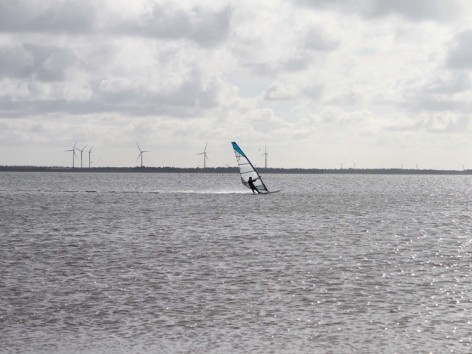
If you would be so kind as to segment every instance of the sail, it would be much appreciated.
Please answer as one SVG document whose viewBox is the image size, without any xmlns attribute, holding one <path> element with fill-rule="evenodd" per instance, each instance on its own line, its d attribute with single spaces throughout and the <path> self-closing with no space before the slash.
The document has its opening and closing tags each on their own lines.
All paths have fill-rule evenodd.
<svg viewBox="0 0 472 354">
<path fill-rule="evenodd" d="M 254 186 L 262 193 L 269 192 L 267 188 L 263 182 L 260 176 L 252 164 L 249 159 L 242 150 L 237 144 L 236 142 L 232 142 L 232 144 L 236 158 L 237 162 L 239 166 L 241 178 L 242 183 L 248 188 L 250 188 L 248 184 L 249 177 L 253 177 L 251 178 L 256 181 L 254 181 Z"/>
</svg>

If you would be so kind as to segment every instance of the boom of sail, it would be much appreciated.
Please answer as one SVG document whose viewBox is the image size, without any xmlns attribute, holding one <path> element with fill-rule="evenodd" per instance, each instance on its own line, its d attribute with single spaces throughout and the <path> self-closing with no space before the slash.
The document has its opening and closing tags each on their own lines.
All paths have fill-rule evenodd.
<svg viewBox="0 0 472 354">
<path fill-rule="evenodd" d="M 232 142 L 232 144 L 236 158 L 239 167 L 242 184 L 249 188 L 250 188 L 248 183 L 249 177 L 252 177 L 254 185 L 261 193 L 270 193 L 262 180 L 262 179 L 247 156 L 237 144 L 236 142 Z"/>
</svg>

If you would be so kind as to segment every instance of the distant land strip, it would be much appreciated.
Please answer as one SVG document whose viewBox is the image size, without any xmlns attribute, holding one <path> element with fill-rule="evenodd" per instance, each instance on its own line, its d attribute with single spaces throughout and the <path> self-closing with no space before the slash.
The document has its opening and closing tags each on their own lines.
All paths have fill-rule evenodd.
<svg viewBox="0 0 472 354">
<path fill-rule="evenodd" d="M 200 174 L 204 173 L 229 174 L 234 174 L 239 173 L 238 167 L 190 168 L 168 167 L 102 167 L 82 168 L 34 166 L 0 166 L 0 172 L 62 172 L 85 173 L 182 173 L 189 173 Z M 472 170 L 445 170 L 423 169 L 385 168 L 372 168 L 368 169 L 354 168 L 335 169 L 299 168 L 257 168 L 258 172 L 262 174 L 268 173 L 269 174 L 382 174 L 405 175 L 472 175 Z"/>
</svg>

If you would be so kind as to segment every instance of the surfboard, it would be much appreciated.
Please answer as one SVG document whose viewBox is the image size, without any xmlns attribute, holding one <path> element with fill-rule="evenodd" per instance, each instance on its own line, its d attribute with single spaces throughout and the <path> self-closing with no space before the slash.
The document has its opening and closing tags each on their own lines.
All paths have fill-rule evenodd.
<svg viewBox="0 0 472 354">
<path fill-rule="evenodd" d="M 270 194 L 277 193 L 283 190 L 281 188 L 280 190 L 268 191 L 260 194 Z"/>
</svg>

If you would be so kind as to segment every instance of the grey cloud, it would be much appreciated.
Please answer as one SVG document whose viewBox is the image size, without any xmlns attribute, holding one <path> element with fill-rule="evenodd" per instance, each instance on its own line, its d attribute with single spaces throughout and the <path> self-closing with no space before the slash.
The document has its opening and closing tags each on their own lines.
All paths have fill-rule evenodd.
<svg viewBox="0 0 472 354">
<path fill-rule="evenodd" d="M 16 45 L 18 46 L 12 46 L 0 47 L 0 78 L 8 77 L 12 77 L 25 78 L 30 76 L 33 71 L 34 63 L 34 57 L 22 46 Z"/>
<path fill-rule="evenodd" d="M 417 104 L 413 106 L 422 110 L 431 111 L 460 111 L 464 109 L 464 102 L 454 100 L 440 99 L 426 99 L 422 100 L 419 100 Z"/>
<path fill-rule="evenodd" d="M 319 53 L 314 52 L 329 52 L 335 50 L 338 46 L 338 42 L 334 40 L 321 29 L 313 26 L 306 34 L 301 48 L 294 49 L 287 51 L 283 57 L 278 57 L 271 59 L 267 59 L 264 61 L 245 61 L 244 57 L 244 53 L 240 54 L 242 58 L 242 65 L 244 66 L 256 74 L 262 76 L 272 76 L 281 72 L 298 72 L 306 70 L 313 64 L 315 56 L 319 56 Z"/>
<path fill-rule="evenodd" d="M 428 19 L 433 20 L 447 20 L 452 18 L 459 14 L 460 6 L 458 1 L 432 0 L 397 0 L 393 1 L 389 0 L 376 0 L 371 2 L 371 13 L 366 14 L 375 17 L 379 17 L 394 14 L 396 14 L 412 20 L 424 20 Z"/>
<path fill-rule="evenodd" d="M 200 108 L 211 108 L 216 106 L 218 101 L 218 97 L 221 87 L 217 81 L 204 82 L 200 74 L 195 69 L 189 77 L 178 86 L 171 88 L 155 92 L 143 90 L 121 89 L 116 90 L 98 86 L 94 90 L 94 99 L 99 102 L 112 106 L 118 107 L 122 106 L 143 107 L 148 107 L 152 110 L 154 106 L 178 106 Z"/>
<path fill-rule="evenodd" d="M 266 134 L 280 128 L 281 124 L 278 122 L 271 119 L 270 118 L 272 117 L 264 117 L 264 119 L 255 119 L 253 120 L 249 123 L 253 129 L 259 132 L 265 133 Z"/>
<path fill-rule="evenodd" d="M 49 46 L 44 46 L 32 44 L 19 45 L 0 47 L 0 77 L 7 77 L 30 78 L 36 79 L 42 81 L 61 81 L 65 79 L 68 69 L 77 64 L 78 61 L 71 50 L 66 48 L 60 48 Z"/>
<path fill-rule="evenodd" d="M 313 50 L 318 51 L 327 52 L 335 50 L 338 46 L 338 42 L 331 39 L 319 28 L 312 28 L 307 34 L 305 40 L 305 44 L 307 48 Z"/>
<path fill-rule="evenodd" d="M 292 72 L 302 71 L 308 68 L 311 64 L 312 60 L 311 56 L 305 53 L 303 54 L 295 55 L 289 59 L 280 63 L 280 66 L 283 71 L 287 71 Z"/>
<path fill-rule="evenodd" d="M 278 101 L 289 100 L 294 99 L 298 97 L 299 93 L 298 89 L 294 86 L 286 85 L 272 84 L 266 91 L 264 95 L 264 100 L 274 101 Z"/>
<path fill-rule="evenodd" d="M 0 114 L 6 118 L 15 118 L 29 116 L 44 116 L 50 114 L 61 113 L 75 115 L 86 115 L 104 113 L 119 113 L 130 116 L 141 116 L 164 115 L 173 116 L 179 118 L 186 118 L 195 116 L 203 111 L 202 107 L 180 106 L 167 104 L 160 102 L 140 104 L 133 103 L 116 105 L 97 100 L 85 101 L 78 101 L 61 99 L 29 100 L 12 100 L 6 96 L 0 99 Z"/>
<path fill-rule="evenodd" d="M 18 0 L 13 1 L 9 0 L 0 0 L 0 32 L 68 32 L 72 33 L 83 32 L 87 32 L 91 30 L 95 21 L 95 10 L 88 1 L 77 0 L 75 1 L 52 1 Z"/>
<path fill-rule="evenodd" d="M 270 101 L 280 101 L 291 100 L 303 97 L 307 98 L 311 100 L 317 100 L 320 98 L 324 88 L 322 85 L 313 85 L 301 88 L 299 88 L 293 85 L 288 85 L 272 84 L 266 91 L 264 95 L 264 99 Z"/>
<path fill-rule="evenodd" d="M 139 21 L 125 24 L 120 23 L 116 24 L 115 30 L 124 34 L 136 35 L 148 37 L 155 37 L 167 39 L 188 39 L 198 43 L 204 46 L 215 46 L 224 40 L 227 36 L 229 32 L 231 15 L 231 8 L 227 7 L 219 11 L 211 11 L 198 7 L 194 7 L 189 11 L 178 8 L 172 3 L 154 4 L 153 8 L 151 12 L 142 16 Z"/>
<path fill-rule="evenodd" d="M 0 98 L 0 114 L 4 117 L 8 117 L 12 118 L 19 117 L 23 117 L 31 115 L 42 115 L 52 113 L 88 114 L 104 112 L 108 111 L 104 105 L 95 102 L 87 101 L 72 101 L 63 99 L 21 100 L 13 100 L 9 97 L 5 96 Z"/>
<path fill-rule="evenodd" d="M 361 2 L 353 0 L 296 0 L 296 3 L 309 7 L 317 8 L 322 9 L 331 9 L 336 10 L 347 9 L 353 7 L 358 3 L 360 7 L 366 2 Z"/>
<path fill-rule="evenodd" d="M 408 98 L 408 100 L 399 106 L 408 108 L 412 111 L 416 113 L 423 112 L 444 112 L 448 111 L 453 112 L 469 112 L 471 107 L 469 103 L 460 100 L 448 99 L 425 96 L 415 96 Z"/>
<path fill-rule="evenodd" d="M 108 112 L 116 112 L 128 115 L 169 115 L 177 117 L 190 117 L 217 106 L 222 85 L 216 80 L 205 83 L 197 73 L 175 88 L 157 92 L 148 91 L 144 88 L 133 89 L 110 89 L 106 87 L 102 87 L 98 84 L 93 85 L 94 94 L 90 100 L 85 101 L 61 99 L 21 100 L 13 100 L 6 96 L 0 98 L 0 115 L 11 118 L 32 115 L 38 115 L 54 113 L 67 113 L 75 115 L 81 115 Z"/>
<path fill-rule="evenodd" d="M 461 1 L 457 0 L 452 0 L 448 1 L 442 0 L 366 0 L 362 1 L 350 0 L 296 0 L 300 4 L 312 8 L 337 11 L 347 13 L 354 13 L 367 18 L 376 18 L 391 15 L 397 15 L 410 20 L 449 20 L 460 14 L 461 6 Z"/>
<path fill-rule="evenodd" d="M 271 76 L 275 75 L 280 72 L 295 72 L 302 71 L 306 69 L 311 65 L 312 61 L 312 55 L 307 51 L 303 52 L 294 54 L 286 59 L 277 59 L 258 62 L 242 61 L 242 65 L 250 70 L 255 74 L 261 76 Z"/>
<path fill-rule="evenodd" d="M 265 62 L 243 62 L 242 65 L 248 69 L 256 75 L 263 77 L 271 77 L 275 75 L 281 71 L 286 71 L 293 72 L 297 71 L 302 70 L 307 67 L 306 62 L 296 60 L 290 61 L 280 63 L 267 61 Z"/>
<path fill-rule="evenodd" d="M 348 92 L 334 97 L 328 101 L 329 103 L 337 106 L 348 107 L 352 107 L 358 105 L 362 102 L 362 96 L 358 93 L 351 91 Z"/>
<path fill-rule="evenodd" d="M 453 74 L 451 77 L 445 78 L 439 78 L 430 83 L 425 86 L 424 91 L 425 93 L 434 94 L 450 94 L 459 93 L 471 89 L 471 83 L 468 74 L 463 72 Z"/>
<path fill-rule="evenodd" d="M 403 125 L 392 125 L 386 128 L 387 131 L 398 132 L 421 131 L 425 131 L 431 133 L 452 133 L 464 131 L 466 129 L 470 126 L 470 119 L 465 115 L 455 116 L 453 117 L 445 115 L 437 114 L 439 115 L 430 115 L 417 121 L 414 121 L 409 124 Z"/>
<path fill-rule="evenodd" d="M 66 48 L 58 48 L 46 46 L 42 46 L 29 44 L 24 46 L 26 50 L 33 54 L 34 62 L 34 71 L 37 79 L 44 81 L 61 81 L 66 78 L 67 70 L 76 64 L 78 61 L 71 50 Z"/>
<path fill-rule="evenodd" d="M 305 87 L 302 91 L 303 95 L 308 98 L 317 100 L 318 99 L 320 98 L 323 92 L 324 88 L 324 86 L 322 85 L 313 84 L 313 85 Z"/>
<path fill-rule="evenodd" d="M 455 96 L 455 94 L 464 92 L 470 90 L 471 83 L 467 73 L 461 72 L 454 72 L 449 75 L 444 77 L 438 77 L 433 81 L 421 87 L 415 92 L 406 95 L 403 101 L 393 105 L 402 110 L 406 110 L 414 114 L 427 113 L 436 115 L 445 113 L 458 114 L 467 114 L 472 112 L 472 106 L 466 99 L 459 99 L 463 96 Z"/>
<path fill-rule="evenodd" d="M 447 65 L 451 68 L 456 69 L 472 69 L 472 30 L 468 30 L 458 34 L 455 40 L 455 43 L 449 54 L 447 61 Z"/>
<path fill-rule="evenodd" d="M 421 127 L 425 130 L 430 132 L 439 133 L 451 133 L 464 131 L 466 129 L 470 126 L 470 120 L 467 116 L 451 117 L 444 117 L 440 116 L 438 117 L 430 117 L 422 123 Z"/>
<path fill-rule="evenodd" d="M 322 10 L 333 11 L 342 13 L 357 14 L 363 16 L 371 16 L 373 9 L 373 3 L 377 0 L 364 0 L 360 1 L 354 0 L 295 0 L 299 5 L 318 10 Z"/>
<path fill-rule="evenodd" d="M 218 11 L 210 10 L 200 7 L 194 7 L 190 10 L 181 9 L 173 2 L 165 2 L 161 4 L 154 4 L 150 12 L 131 20 L 117 19 L 111 22 L 99 12 L 98 8 L 106 8 L 103 1 L 79 0 L 62 1 L 8 0 L 0 0 L 0 32 L 43 32 L 55 34 L 60 33 L 85 34 L 98 32 L 128 36 L 156 37 L 166 39 L 189 39 L 203 46 L 215 46 L 224 40 L 229 32 L 232 10 L 228 7 Z"/>
</svg>

